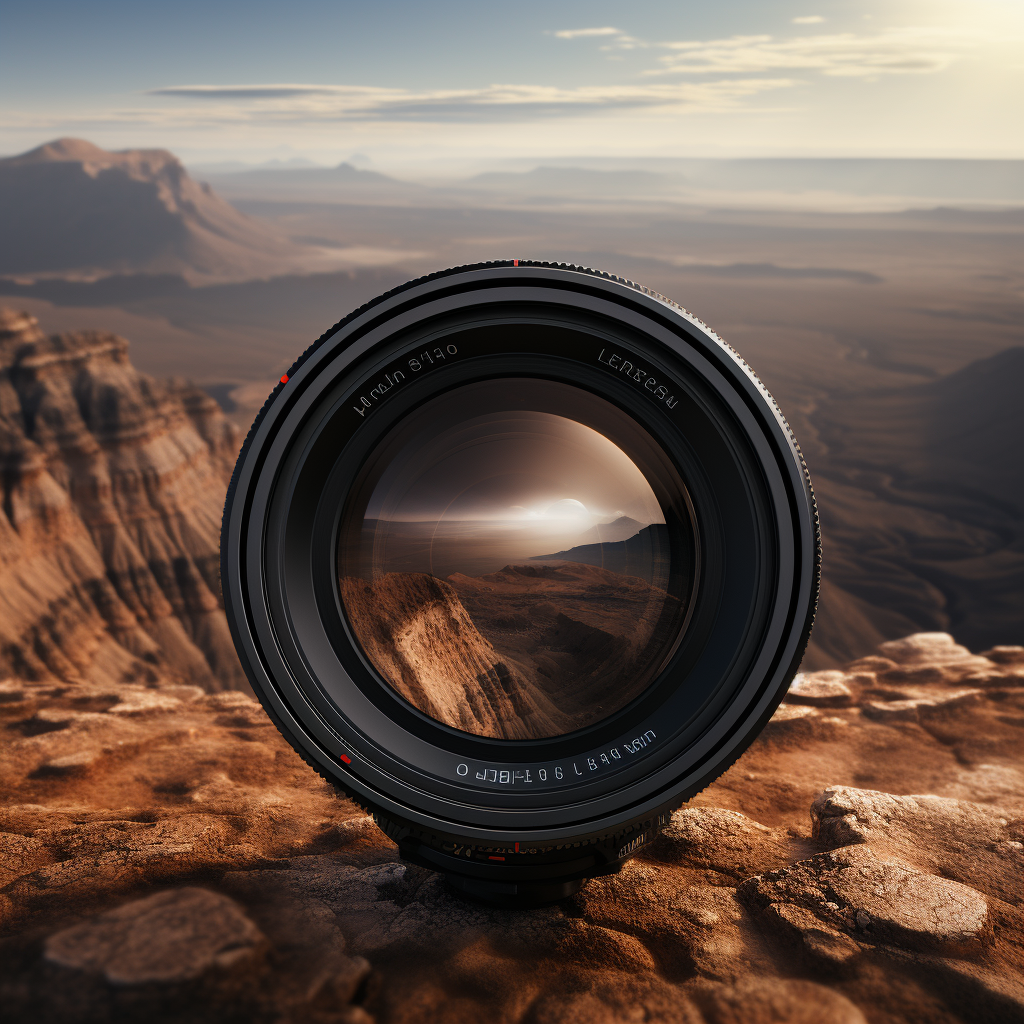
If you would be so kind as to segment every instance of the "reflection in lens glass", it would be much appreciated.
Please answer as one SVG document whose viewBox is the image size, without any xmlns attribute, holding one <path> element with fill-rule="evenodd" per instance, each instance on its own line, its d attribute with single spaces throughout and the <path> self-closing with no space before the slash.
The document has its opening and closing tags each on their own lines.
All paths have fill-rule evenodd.
<svg viewBox="0 0 1024 1024">
<path fill-rule="evenodd" d="M 651 436 L 617 407 L 579 388 L 544 380 L 504 379 L 473 384 L 443 394 L 401 421 L 374 449 L 354 484 L 342 518 L 339 540 L 339 588 L 347 619 L 366 656 L 386 682 L 418 710 L 444 724 L 475 735 L 507 739 L 534 739 L 565 734 L 603 720 L 642 694 L 662 668 L 681 632 L 694 575 L 693 533 L 680 475 Z"/>
</svg>

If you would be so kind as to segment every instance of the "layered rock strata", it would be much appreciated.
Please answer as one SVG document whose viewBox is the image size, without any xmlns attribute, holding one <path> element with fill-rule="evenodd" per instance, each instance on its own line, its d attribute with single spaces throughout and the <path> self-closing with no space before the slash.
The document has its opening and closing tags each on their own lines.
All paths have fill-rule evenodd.
<svg viewBox="0 0 1024 1024">
<path fill-rule="evenodd" d="M 618 875 L 592 881 L 574 899 L 529 913 L 490 910 L 450 896 L 439 876 L 404 864 L 371 820 L 304 766 L 253 700 L 240 693 L 208 694 L 196 687 L 12 678 L 1 684 L 0 1002 L 11 1019 L 50 1023 L 219 1021 L 378 1024 L 563 1024 L 647 1021 L 671 1024 L 1010 1022 L 1024 1020 L 1024 824 L 1023 809 L 1024 648 L 1002 647 L 974 656 L 942 633 L 906 638 L 842 670 L 804 675 L 761 736 L 722 778 L 673 815 L 669 827 Z M 878 716 L 873 708 L 915 701 L 916 715 Z"/>
<path fill-rule="evenodd" d="M 370 661 L 398 693 L 424 713 L 446 724 L 479 735 L 508 739 L 538 738 L 565 734 L 607 717 L 644 691 L 673 641 L 681 607 L 677 599 L 639 579 L 594 566 L 563 561 L 551 564 L 507 565 L 498 572 L 472 577 L 456 572 L 444 580 L 419 572 L 391 572 L 373 581 L 344 576 L 339 584 L 347 618 Z"/>
<path fill-rule="evenodd" d="M 564 733 L 563 716 L 523 678 L 516 666 L 503 659 L 477 627 L 449 583 L 421 573 L 391 573 L 372 583 L 347 576 L 339 582 L 347 616 L 372 664 L 400 695 L 426 714 L 443 723 L 475 734 L 503 738 L 529 738 L 532 719 L 539 718 L 548 730 L 540 735 Z"/>
<path fill-rule="evenodd" d="M 124 338 L 91 331 L 45 337 L 31 316 L 0 309 L 0 457 L 2 492 L 0 515 L 0 672 L 31 680 L 114 684 L 124 680 L 198 684 L 208 691 L 246 685 L 231 644 L 219 592 L 219 521 L 227 479 L 237 446 L 237 432 L 209 396 L 181 383 L 161 384 L 133 369 Z"/>
</svg>

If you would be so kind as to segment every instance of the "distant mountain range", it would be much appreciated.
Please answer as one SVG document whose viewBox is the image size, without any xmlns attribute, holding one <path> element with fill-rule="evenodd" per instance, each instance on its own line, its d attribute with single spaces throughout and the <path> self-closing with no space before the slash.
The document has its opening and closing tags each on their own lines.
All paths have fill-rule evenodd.
<svg viewBox="0 0 1024 1024">
<path fill-rule="evenodd" d="M 599 169 L 570 166 L 539 166 L 524 172 L 487 172 L 471 178 L 465 183 L 469 189 L 518 195 L 545 196 L 574 196 L 581 200 L 617 198 L 621 199 L 663 197 L 676 193 L 685 182 L 678 174 L 660 173 L 639 169 Z"/>
<path fill-rule="evenodd" d="M 530 561 L 549 561 L 560 560 L 597 566 L 621 575 L 638 577 L 654 585 L 664 587 L 668 579 L 667 555 L 669 548 L 668 527 L 664 524 L 653 524 L 620 541 L 582 544 L 566 550 L 550 554 L 534 556 Z"/>
<path fill-rule="evenodd" d="M 344 163 L 326 169 L 293 161 L 247 169 L 207 168 L 197 181 L 171 152 L 156 149 L 109 152 L 81 139 L 63 138 L 0 161 L 0 274 L 36 281 L 57 278 L 89 281 L 115 274 L 176 275 L 195 285 L 334 271 L 355 266 L 401 265 L 411 272 L 425 268 L 418 262 L 438 239 L 429 214 L 409 218 L 403 208 L 456 211 L 456 234 L 487 238 L 486 258 L 515 239 L 531 238 L 536 229 L 482 219 L 473 209 L 504 210 L 521 218 L 525 209 L 668 205 L 697 207 L 723 204 L 767 210 L 776 206 L 907 209 L 924 204 L 1024 204 L 1024 160 L 839 160 L 775 159 L 747 160 L 646 160 L 627 166 L 611 161 L 582 161 L 568 165 L 550 163 L 429 185 L 406 181 Z M 706 259 L 680 256 L 691 274 L 748 278 L 787 275 L 832 277 L 877 284 L 878 276 L 859 268 L 779 267 L 769 260 Z M 364 230 L 365 210 L 393 208 L 394 225 L 384 232 Z M 393 239 L 405 236 L 410 240 L 397 247 Z M 561 251 L 571 244 L 563 231 Z"/>
<path fill-rule="evenodd" d="M 628 516 L 621 516 L 609 523 L 596 525 L 582 534 L 577 539 L 577 546 L 595 543 L 610 543 L 624 541 L 634 536 L 644 528 L 644 524 Z"/>
<path fill-rule="evenodd" d="M 650 159 L 617 165 L 616 161 L 592 161 L 563 165 L 540 165 L 529 169 L 479 174 L 464 183 L 467 190 L 504 196 L 510 200 L 595 200 L 620 202 L 654 200 L 700 203 L 732 195 L 745 205 L 760 204 L 769 208 L 789 196 L 818 196 L 813 205 L 820 205 L 826 196 L 884 200 L 885 207 L 901 201 L 913 206 L 920 203 L 1013 204 L 1024 202 L 1024 160 L 783 158 L 707 159 Z"/>
<path fill-rule="evenodd" d="M 414 183 L 401 181 L 378 172 L 358 168 L 346 162 L 333 167 L 302 167 L 288 166 L 225 170 L 197 170 L 202 177 L 216 187 L 218 192 L 232 200 L 243 200 L 321 203 L 362 203 L 387 205 L 415 203 L 434 203 L 438 201 L 431 188 Z"/>
<path fill-rule="evenodd" d="M 781 158 L 745 159 L 703 159 L 598 160 L 544 163 L 515 169 L 488 171 L 465 179 L 425 185 L 342 164 L 332 168 L 285 165 L 243 169 L 203 168 L 196 171 L 232 200 L 473 206 L 662 203 L 702 204 L 729 201 L 752 207 L 799 206 L 802 198 L 812 207 L 905 209 L 926 205 L 1018 205 L 1024 202 L 1024 160 Z"/>
<path fill-rule="evenodd" d="M 273 228 L 241 213 L 204 184 L 193 180 L 178 159 L 167 150 L 128 150 L 111 153 L 83 140 L 64 138 L 0 161 L 0 273 L 94 277 L 120 272 L 177 273 L 193 281 L 242 280 L 316 268 L 317 253 L 278 234 Z"/>
<path fill-rule="evenodd" d="M 1024 201 L 1024 160 L 844 158 L 749 158 L 745 159 L 706 159 L 677 161 L 678 172 L 694 186 L 725 191 L 778 192 L 784 193 L 821 192 L 844 193 L 859 196 L 895 196 L 940 202 L 995 203 L 1019 203 Z"/>
</svg>

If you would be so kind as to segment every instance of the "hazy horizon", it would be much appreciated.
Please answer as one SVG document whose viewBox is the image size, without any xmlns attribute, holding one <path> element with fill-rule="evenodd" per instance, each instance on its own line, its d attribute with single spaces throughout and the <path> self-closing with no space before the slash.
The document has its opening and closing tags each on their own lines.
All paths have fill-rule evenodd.
<svg viewBox="0 0 1024 1024">
<path fill-rule="evenodd" d="M 601 542 L 602 525 L 607 539 L 624 540 L 652 524 L 665 524 L 665 514 L 646 475 L 616 442 L 573 416 L 608 417 L 608 431 L 622 430 L 622 414 L 596 396 L 547 381 L 511 379 L 480 382 L 433 400 L 381 442 L 359 473 L 343 522 L 340 548 L 344 574 L 376 579 L 390 571 L 415 571 L 445 577 L 457 572 L 472 576 L 586 543 Z M 623 537 L 613 523 L 637 524 Z M 566 416 L 543 411 L 544 406 L 564 408 Z M 495 412 L 479 413 L 490 405 Z M 520 397 L 524 408 L 514 408 Z"/>
</svg>

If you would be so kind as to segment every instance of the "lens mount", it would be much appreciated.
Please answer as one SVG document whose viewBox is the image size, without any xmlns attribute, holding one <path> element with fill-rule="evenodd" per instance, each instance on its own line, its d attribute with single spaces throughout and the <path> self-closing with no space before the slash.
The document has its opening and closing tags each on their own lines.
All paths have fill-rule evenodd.
<svg viewBox="0 0 1024 1024">
<path fill-rule="evenodd" d="M 772 715 L 802 658 L 814 613 L 820 568 L 817 518 L 806 470 L 791 431 L 768 392 L 734 351 L 684 309 L 633 284 L 582 268 L 516 261 L 459 268 L 411 282 L 354 311 L 307 350 L 271 395 L 245 440 L 228 493 L 222 536 L 222 578 L 228 622 L 252 687 L 281 732 L 312 767 L 371 812 L 405 859 L 442 871 L 465 894 L 494 902 L 528 906 L 566 896 L 591 876 L 612 871 L 652 838 L 669 813 L 731 766 Z"/>
</svg>

